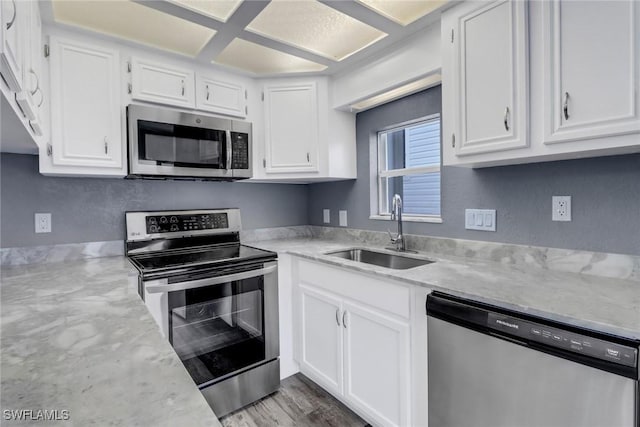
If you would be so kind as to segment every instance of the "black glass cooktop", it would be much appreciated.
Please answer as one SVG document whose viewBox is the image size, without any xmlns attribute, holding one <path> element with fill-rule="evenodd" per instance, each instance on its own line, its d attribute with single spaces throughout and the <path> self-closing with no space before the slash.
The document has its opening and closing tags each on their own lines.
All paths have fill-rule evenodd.
<svg viewBox="0 0 640 427">
<path fill-rule="evenodd" d="M 234 244 L 188 250 L 172 251 L 167 252 L 141 255 L 131 257 L 132 261 L 144 272 L 159 270 L 175 269 L 182 267 L 194 267 L 201 266 L 205 267 L 253 260 L 273 258 L 277 255 L 272 252 L 267 251 L 243 245 Z"/>
</svg>

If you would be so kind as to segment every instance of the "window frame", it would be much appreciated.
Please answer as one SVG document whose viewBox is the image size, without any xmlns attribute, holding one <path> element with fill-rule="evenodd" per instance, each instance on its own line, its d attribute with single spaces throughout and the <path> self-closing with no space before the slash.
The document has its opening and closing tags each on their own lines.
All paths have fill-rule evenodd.
<svg viewBox="0 0 640 427">
<path fill-rule="evenodd" d="M 403 130 L 414 125 L 427 122 L 438 119 L 440 122 L 440 129 L 442 129 L 442 120 L 441 113 L 435 113 L 423 117 L 391 125 L 380 129 L 373 134 L 370 149 L 371 158 L 370 167 L 371 186 L 370 191 L 370 214 L 369 219 L 391 221 L 391 213 L 382 213 L 388 199 L 388 183 L 386 186 L 386 191 L 382 189 L 384 180 L 389 178 L 430 173 L 441 173 L 442 169 L 442 133 L 440 133 L 440 161 L 438 165 L 434 165 L 387 170 L 383 170 L 386 166 L 386 150 L 379 149 L 386 143 L 386 136 L 390 131 L 399 130 Z M 438 223 L 442 223 L 442 209 L 439 215 L 409 214 L 403 212 L 403 221 L 415 222 Z M 442 202 L 442 183 L 440 180 L 440 205 Z M 381 141 L 381 134 L 385 135 L 385 142 Z M 384 191 L 384 197 L 381 197 Z"/>
</svg>

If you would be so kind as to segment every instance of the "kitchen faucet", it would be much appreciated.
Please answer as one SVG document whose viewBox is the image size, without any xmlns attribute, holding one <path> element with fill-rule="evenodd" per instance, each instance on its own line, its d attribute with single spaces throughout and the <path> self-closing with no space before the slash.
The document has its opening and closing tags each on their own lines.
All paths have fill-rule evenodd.
<svg viewBox="0 0 640 427">
<path fill-rule="evenodd" d="M 394 194 L 392 199 L 392 203 L 391 220 L 397 220 L 397 234 L 394 238 L 390 231 L 388 231 L 392 243 L 395 244 L 395 251 L 406 252 L 405 241 L 403 234 L 402 219 L 402 197 L 398 194 Z"/>
</svg>

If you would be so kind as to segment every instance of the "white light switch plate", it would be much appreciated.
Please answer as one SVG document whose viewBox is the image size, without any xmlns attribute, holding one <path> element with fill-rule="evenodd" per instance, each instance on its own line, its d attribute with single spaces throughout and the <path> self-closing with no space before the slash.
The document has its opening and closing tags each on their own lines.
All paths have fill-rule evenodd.
<svg viewBox="0 0 640 427">
<path fill-rule="evenodd" d="M 345 227 L 347 226 L 347 211 L 345 210 L 340 210 L 339 213 L 339 225 Z"/>
<path fill-rule="evenodd" d="M 328 224 L 330 223 L 330 209 L 323 209 L 323 223 Z"/>
<path fill-rule="evenodd" d="M 496 231 L 496 210 L 486 209 L 465 209 L 465 229 L 484 231 Z"/>
<path fill-rule="evenodd" d="M 35 233 L 51 233 L 51 213 L 35 213 Z"/>
</svg>

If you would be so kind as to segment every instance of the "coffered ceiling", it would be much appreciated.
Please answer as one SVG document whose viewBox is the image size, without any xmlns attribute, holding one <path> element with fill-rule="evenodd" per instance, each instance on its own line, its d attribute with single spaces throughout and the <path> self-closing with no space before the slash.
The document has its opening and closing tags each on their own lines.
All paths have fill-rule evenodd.
<svg viewBox="0 0 640 427">
<path fill-rule="evenodd" d="M 311 73 L 331 74 L 344 69 L 358 61 L 388 47 L 437 20 L 442 10 L 451 0 L 190 0 L 48 0 L 49 19 L 56 23 L 81 28 L 194 58 L 202 62 L 209 62 L 259 76 Z"/>
</svg>

